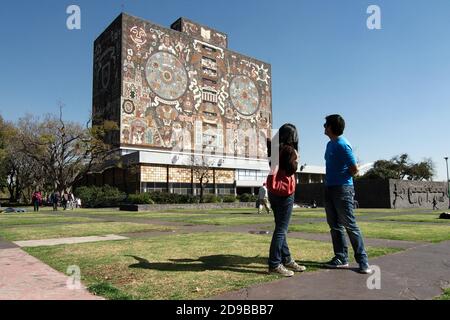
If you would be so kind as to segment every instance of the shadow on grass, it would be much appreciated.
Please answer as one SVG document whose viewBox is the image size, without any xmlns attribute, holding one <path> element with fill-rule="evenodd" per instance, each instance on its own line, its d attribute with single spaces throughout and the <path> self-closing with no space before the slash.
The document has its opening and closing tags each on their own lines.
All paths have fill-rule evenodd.
<svg viewBox="0 0 450 320">
<path fill-rule="evenodd" d="M 250 274 L 267 274 L 267 257 L 246 257 L 235 255 L 218 255 L 204 256 L 197 259 L 169 259 L 170 262 L 165 263 L 157 262 L 151 262 L 146 259 L 137 256 L 127 255 L 128 257 L 132 257 L 139 262 L 129 266 L 129 268 L 135 268 L 150 269 L 162 271 L 181 272 L 186 271 L 227 271 Z M 258 264 L 256 266 L 251 264 Z"/>
<path fill-rule="evenodd" d="M 126 256 L 131 257 L 139 262 L 129 266 L 129 268 L 135 268 L 150 269 L 162 271 L 180 272 L 187 271 L 227 271 L 250 274 L 267 274 L 267 264 L 268 258 L 259 256 L 253 257 L 246 257 L 235 255 L 218 255 L 204 256 L 197 259 L 169 259 L 170 262 L 165 263 L 155 262 L 151 262 L 146 259 L 136 256 L 128 255 Z M 308 271 L 312 271 L 320 269 L 330 269 L 324 266 L 324 262 L 310 261 L 296 261 L 300 264 L 306 266 Z M 350 270 L 357 271 L 351 268 L 341 269 L 344 270 Z"/>
<path fill-rule="evenodd" d="M 319 269 L 328 269 L 328 268 L 324 266 L 324 262 L 310 261 L 304 261 L 301 260 L 297 261 L 298 264 L 303 265 L 308 269 L 306 270 L 311 271 Z"/>
</svg>

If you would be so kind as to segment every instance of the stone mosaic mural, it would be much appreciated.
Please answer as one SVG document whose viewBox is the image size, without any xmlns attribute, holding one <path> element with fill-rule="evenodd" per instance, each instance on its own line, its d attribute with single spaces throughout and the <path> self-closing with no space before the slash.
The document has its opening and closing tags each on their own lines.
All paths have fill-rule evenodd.
<svg viewBox="0 0 450 320">
<path fill-rule="evenodd" d="M 208 148 L 214 153 L 255 158 L 266 158 L 266 137 L 271 134 L 270 130 L 272 125 L 271 78 L 270 65 L 228 50 L 226 35 L 184 19 L 179 20 L 171 26 L 183 32 L 162 27 L 146 21 L 126 15 L 122 15 L 122 56 L 121 67 L 122 80 L 120 124 L 120 145 L 125 146 L 130 145 L 144 149 L 156 149 L 188 151 Z"/>
<path fill-rule="evenodd" d="M 119 17 L 112 23 L 94 43 L 93 86 L 93 101 L 92 112 L 94 125 L 100 124 L 105 120 L 107 120 L 119 123 L 121 116 L 120 108 L 121 104 L 121 71 L 122 27 L 121 18 Z M 120 137 L 118 132 L 111 132 L 106 138 L 107 142 L 118 146 Z M 134 112 L 134 107 L 131 100 L 124 105 L 124 109 L 128 111 L 130 114 Z"/>
</svg>

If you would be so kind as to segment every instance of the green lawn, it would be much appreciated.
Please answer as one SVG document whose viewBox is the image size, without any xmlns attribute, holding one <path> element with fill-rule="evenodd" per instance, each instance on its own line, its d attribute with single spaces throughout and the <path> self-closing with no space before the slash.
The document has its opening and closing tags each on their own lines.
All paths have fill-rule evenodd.
<svg viewBox="0 0 450 320">
<path fill-rule="evenodd" d="M 227 213 L 223 210 L 214 212 L 206 211 L 194 212 L 186 210 L 184 213 L 180 211 L 176 212 L 137 212 L 131 213 L 121 212 L 114 215 L 117 217 L 121 217 L 141 219 L 153 219 L 166 221 L 181 222 L 191 224 L 200 224 L 215 225 L 230 226 L 251 224 L 270 223 L 274 221 L 273 215 L 264 212 L 261 214 L 257 214 L 255 210 L 247 212 L 232 209 L 231 213 Z M 314 218 L 321 218 L 325 219 L 325 212 L 298 211 L 294 211 L 291 219 Z"/>
<path fill-rule="evenodd" d="M 270 237 L 257 235 L 222 233 L 198 233 L 196 234 L 181 234 L 154 238 L 67 245 L 48 247 L 26 248 L 26 251 L 61 272 L 65 272 L 69 265 L 78 265 L 81 269 L 82 280 L 92 291 L 111 299 L 196 299 L 210 297 L 231 290 L 235 290 L 256 284 L 276 280 L 277 276 L 267 274 L 267 260 Z M 307 266 L 309 271 L 315 270 L 332 255 L 331 243 L 293 239 L 288 239 L 294 258 Z M 369 256 L 374 257 L 399 251 L 398 249 L 380 248 L 368 248 Z"/>
<path fill-rule="evenodd" d="M 0 226 L 0 237 L 10 241 L 43 239 L 56 238 L 89 236 L 125 233 L 151 231 L 158 231 L 176 229 L 173 227 L 166 227 L 154 225 L 123 222 L 97 222 L 93 223 L 89 223 L 52 225 L 39 225 L 17 226 Z"/>
<path fill-rule="evenodd" d="M 20 225 L 46 224 L 57 223 L 85 222 L 94 221 L 93 219 L 80 217 L 73 217 L 67 216 L 46 214 L 40 213 L 37 214 L 33 213 L 22 213 L 20 214 L 0 214 L 0 228 L 5 226 Z"/>
<path fill-rule="evenodd" d="M 409 224 L 393 223 L 359 222 L 358 224 L 362 231 L 364 237 L 397 240 L 417 241 L 438 242 L 450 240 L 450 226 L 438 225 L 415 224 L 413 225 Z M 329 233 L 329 226 L 325 223 L 306 223 L 304 224 L 294 224 L 289 227 L 289 231 L 296 231 L 314 233 Z"/>
<path fill-rule="evenodd" d="M 377 217 L 372 220 L 375 220 L 385 221 L 414 222 L 419 222 L 440 223 L 449 224 L 450 226 L 450 220 L 448 219 L 439 219 L 439 214 L 433 213 L 435 214 L 414 214 L 408 215 L 410 214 L 402 215 L 395 215 L 383 217 Z"/>
<path fill-rule="evenodd" d="M 417 212 L 422 213 L 433 213 L 433 210 L 422 209 L 418 208 L 413 208 L 407 209 L 409 208 L 401 209 L 391 209 L 367 208 L 363 208 L 361 209 L 357 209 L 356 208 L 355 213 L 360 214 L 388 214 L 409 213 Z"/>
<path fill-rule="evenodd" d="M 447 289 L 443 291 L 445 292 L 440 296 L 435 298 L 435 300 L 450 300 L 450 288 Z"/>
<path fill-rule="evenodd" d="M 129 217 L 137 218 L 154 219 L 166 221 L 181 222 L 189 224 L 196 224 L 217 225 L 230 226 L 250 224 L 269 223 L 274 221 L 273 215 L 263 214 L 259 215 L 255 214 L 251 215 L 248 214 L 244 215 L 233 214 L 229 215 L 221 214 L 201 214 L 183 213 L 185 214 L 177 213 L 142 213 L 138 216 L 134 215 Z"/>
</svg>

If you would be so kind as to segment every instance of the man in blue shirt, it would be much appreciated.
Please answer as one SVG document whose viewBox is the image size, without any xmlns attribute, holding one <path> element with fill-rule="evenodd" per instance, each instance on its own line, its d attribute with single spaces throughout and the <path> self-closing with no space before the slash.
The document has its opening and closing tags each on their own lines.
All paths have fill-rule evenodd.
<svg viewBox="0 0 450 320">
<path fill-rule="evenodd" d="M 354 205 L 354 196 L 353 175 L 358 173 L 357 163 L 350 144 L 347 139 L 342 136 L 345 126 L 345 120 L 339 115 L 331 115 L 326 117 L 326 122 L 324 125 L 325 133 L 330 139 L 327 145 L 325 154 L 326 168 L 325 191 L 325 207 L 327 219 L 330 229 L 334 252 L 335 257 L 324 266 L 331 268 L 339 268 L 348 267 L 348 250 L 345 235 L 346 230 L 355 254 L 355 259 L 359 265 L 359 272 L 366 274 L 372 273 L 368 263 L 368 257 L 365 250 L 363 238 L 360 230 L 356 222 L 353 211 Z"/>
</svg>

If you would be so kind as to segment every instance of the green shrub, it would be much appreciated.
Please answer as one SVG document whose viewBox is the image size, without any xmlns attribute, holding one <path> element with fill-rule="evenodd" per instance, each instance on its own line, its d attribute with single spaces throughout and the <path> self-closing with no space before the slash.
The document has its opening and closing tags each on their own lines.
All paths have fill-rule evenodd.
<svg viewBox="0 0 450 320">
<path fill-rule="evenodd" d="M 233 203 L 237 201 L 237 199 L 235 195 L 225 195 L 224 197 L 223 195 L 222 201 L 225 203 Z"/>
<path fill-rule="evenodd" d="M 120 192 L 117 188 L 106 185 L 101 187 L 93 186 L 85 186 L 77 188 L 74 194 L 81 199 L 83 207 L 91 208 L 108 207 L 116 207 L 120 205 L 126 198 L 126 193 Z"/>
<path fill-rule="evenodd" d="M 203 197 L 203 203 L 217 203 L 221 202 L 222 199 L 217 196 L 213 194 L 204 194 Z"/>
<path fill-rule="evenodd" d="M 127 198 L 127 202 L 131 204 L 154 204 L 154 201 L 153 201 L 148 193 L 142 193 L 140 194 L 129 194 Z"/>
<path fill-rule="evenodd" d="M 175 194 L 166 192 L 156 191 L 152 191 L 148 193 L 150 198 L 155 202 L 153 203 L 162 204 L 174 204 L 193 203 L 197 203 L 200 201 L 199 200 L 197 196 L 180 194 Z"/>
<path fill-rule="evenodd" d="M 242 202 L 255 202 L 257 199 L 257 195 L 253 195 L 246 193 L 239 195 L 238 197 L 241 203 Z"/>
<path fill-rule="evenodd" d="M 150 191 L 152 192 L 148 192 L 148 193 L 150 197 L 154 202 L 154 203 L 161 204 L 172 203 L 169 198 L 170 196 L 170 194 L 166 192 L 154 191 Z"/>
</svg>

